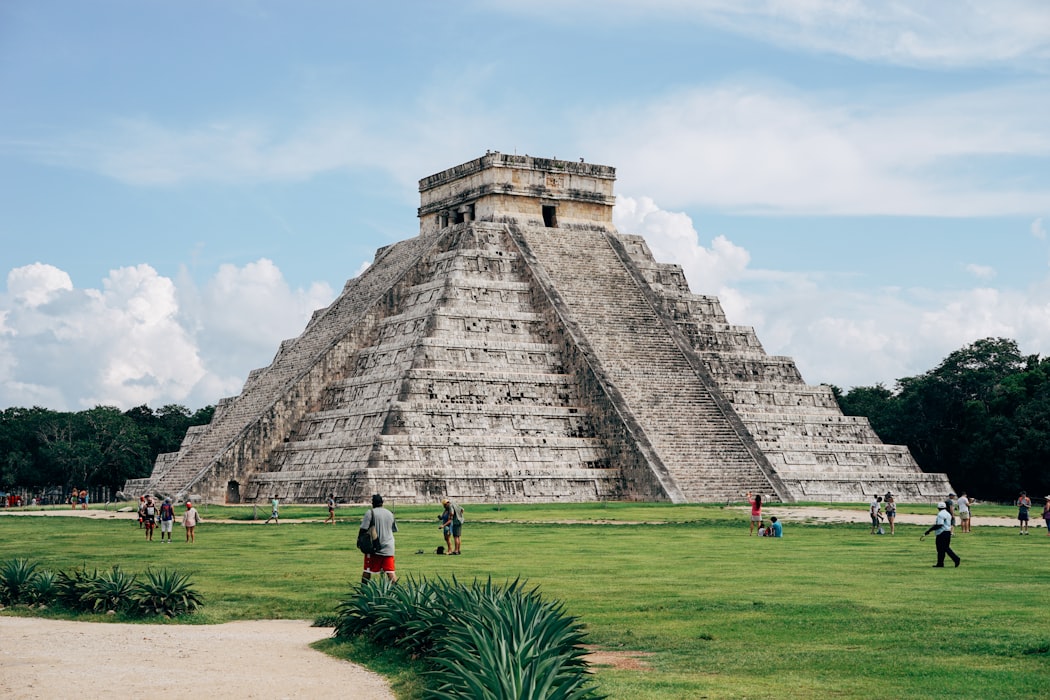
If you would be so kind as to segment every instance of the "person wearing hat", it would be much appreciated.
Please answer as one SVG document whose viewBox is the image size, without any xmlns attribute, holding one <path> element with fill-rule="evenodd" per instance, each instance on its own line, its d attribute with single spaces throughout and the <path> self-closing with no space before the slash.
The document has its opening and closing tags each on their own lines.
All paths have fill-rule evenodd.
<svg viewBox="0 0 1050 700">
<path fill-rule="evenodd" d="M 461 537 L 462 527 L 464 520 L 464 509 L 460 506 L 446 498 L 441 502 L 445 509 L 445 514 L 447 522 L 449 523 L 454 544 L 449 546 L 448 554 L 453 555 L 461 555 Z"/>
<path fill-rule="evenodd" d="M 380 494 L 373 494 L 372 499 L 372 508 L 366 512 L 362 520 L 361 528 L 366 530 L 375 527 L 375 537 L 379 542 L 379 546 L 374 553 L 364 555 L 364 563 L 361 581 L 363 585 L 368 582 L 374 574 L 385 573 L 391 583 L 397 583 L 395 564 L 395 544 L 394 533 L 398 531 L 395 518 L 392 512 L 383 507 L 384 500 Z"/>
<path fill-rule="evenodd" d="M 186 531 L 186 541 L 191 543 L 195 542 L 195 528 L 201 521 L 198 511 L 193 506 L 192 502 L 188 501 L 185 503 L 186 509 L 182 519 L 182 524 Z"/>
<path fill-rule="evenodd" d="M 1029 515 L 1029 510 L 1031 506 L 1031 500 L 1027 496 L 1025 491 L 1021 491 L 1017 503 L 1019 509 L 1017 518 L 1019 522 L 1020 530 L 1019 535 L 1028 535 Z"/>
<path fill-rule="evenodd" d="M 937 504 L 938 512 L 934 525 L 927 529 L 920 539 L 924 539 L 929 533 L 934 532 L 936 536 L 937 564 L 932 565 L 936 568 L 943 568 L 946 554 L 953 561 L 956 568 L 962 563 L 960 557 L 954 553 L 950 546 L 952 533 L 952 516 L 948 511 L 946 502 L 942 501 Z"/>
<path fill-rule="evenodd" d="M 174 518 L 174 509 L 172 505 L 170 497 L 166 497 L 160 507 L 159 511 L 161 542 L 165 542 L 170 543 L 172 534 Z M 165 541 L 165 534 L 168 536 Z"/>
</svg>

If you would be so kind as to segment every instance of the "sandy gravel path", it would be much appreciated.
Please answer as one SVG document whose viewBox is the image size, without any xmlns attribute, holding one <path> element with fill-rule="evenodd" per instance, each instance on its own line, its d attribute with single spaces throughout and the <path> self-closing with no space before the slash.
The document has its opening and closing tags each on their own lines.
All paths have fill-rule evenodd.
<svg viewBox="0 0 1050 700">
<path fill-rule="evenodd" d="M 312 627 L 305 621 L 242 621 L 216 625 L 160 625 L 76 622 L 0 616 L 0 697 L 23 699 L 73 697 L 85 699 L 123 697 L 200 697 L 278 700 L 284 698 L 391 700 L 395 697 L 382 677 L 353 664 L 332 658 L 307 646 L 331 635 L 331 629 Z"/>
</svg>

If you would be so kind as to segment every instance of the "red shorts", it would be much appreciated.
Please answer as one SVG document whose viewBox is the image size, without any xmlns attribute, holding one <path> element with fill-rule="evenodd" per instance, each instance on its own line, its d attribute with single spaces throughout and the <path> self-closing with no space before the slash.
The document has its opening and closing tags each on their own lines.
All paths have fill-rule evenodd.
<svg viewBox="0 0 1050 700">
<path fill-rule="evenodd" d="M 364 556 L 364 570 L 371 573 L 390 572 L 395 572 L 395 560 L 394 556 L 388 556 L 373 554 Z"/>
</svg>

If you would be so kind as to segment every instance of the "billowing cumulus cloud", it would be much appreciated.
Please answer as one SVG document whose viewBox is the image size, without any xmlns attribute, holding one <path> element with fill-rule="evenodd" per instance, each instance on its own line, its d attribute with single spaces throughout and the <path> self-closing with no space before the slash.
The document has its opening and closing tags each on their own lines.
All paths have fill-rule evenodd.
<svg viewBox="0 0 1050 700">
<path fill-rule="evenodd" d="M 658 261 L 680 263 L 693 292 L 718 295 L 730 324 L 754 326 L 767 354 L 792 356 L 807 382 L 835 384 L 843 388 L 887 382 L 928 371 L 955 350 L 984 337 L 1005 337 L 1017 340 L 1023 352 L 1050 355 L 1050 277 L 1030 289 L 993 288 L 986 285 L 994 270 L 972 265 L 970 271 L 982 280 L 980 287 L 947 289 L 899 288 L 854 289 L 847 278 L 817 273 L 789 273 L 751 268 L 747 251 L 721 236 L 715 236 L 706 247 L 686 215 L 661 210 L 652 200 L 620 197 L 614 222 L 622 233 L 644 234 Z"/>
<path fill-rule="evenodd" d="M 314 309 L 329 303 L 335 294 L 325 285 L 316 285 L 307 290 L 291 290 L 275 266 L 266 259 L 242 267 L 223 266 L 202 290 L 196 289 L 185 274 L 179 283 L 159 275 L 149 264 L 111 270 L 99 288 L 75 289 L 66 273 L 52 266 L 38 263 L 9 271 L 6 293 L 0 294 L 0 406 L 41 406 L 62 410 L 78 410 L 100 404 L 127 408 L 145 403 L 155 407 L 174 402 L 197 408 L 239 391 L 249 369 L 269 363 L 281 338 L 299 333 Z"/>
</svg>

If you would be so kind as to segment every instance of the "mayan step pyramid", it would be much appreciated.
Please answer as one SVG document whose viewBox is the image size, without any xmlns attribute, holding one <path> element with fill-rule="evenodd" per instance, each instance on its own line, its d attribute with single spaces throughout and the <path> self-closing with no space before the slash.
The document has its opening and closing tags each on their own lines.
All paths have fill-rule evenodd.
<svg viewBox="0 0 1050 700">
<path fill-rule="evenodd" d="M 752 328 L 729 325 L 716 298 L 691 293 L 679 266 L 656 262 L 642 237 L 619 234 L 612 224 L 614 169 L 603 165 L 492 153 L 421 180 L 420 235 L 379 250 L 371 267 L 350 281 L 333 304 L 316 312 L 300 337 L 283 342 L 270 366 L 251 372 L 239 396 L 221 401 L 210 425 L 190 429 L 178 453 L 160 455 L 149 478 L 128 483 L 124 491 L 197 498 L 209 502 L 262 502 L 275 494 L 289 502 L 321 502 L 332 492 L 343 502 L 363 502 L 376 492 L 395 502 L 433 502 L 446 495 L 464 501 L 541 502 L 619 499 L 682 502 L 736 502 L 749 490 L 780 501 L 855 501 L 892 490 L 900 500 L 936 501 L 952 490 L 945 475 L 922 473 L 905 447 L 883 444 L 865 419 L 843 415 L 828 387 L 805 385 L 791 358 L 766 355 Z"/>
</svg>

